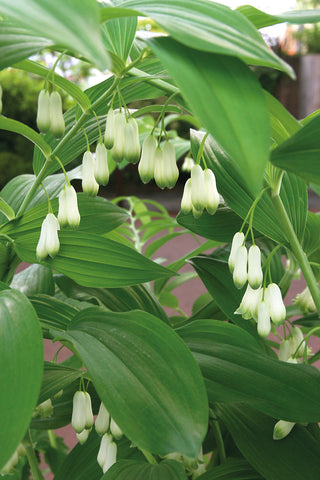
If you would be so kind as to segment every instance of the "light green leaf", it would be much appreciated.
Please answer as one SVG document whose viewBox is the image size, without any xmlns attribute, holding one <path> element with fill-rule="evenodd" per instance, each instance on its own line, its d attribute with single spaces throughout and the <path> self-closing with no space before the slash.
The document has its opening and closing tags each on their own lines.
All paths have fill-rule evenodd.
<svg viewBox="0 0 320 480">
<path fill-rule="evenodd" d="M 268 26 L 274 25 L 280 23 L 287 22 L 293 24 L 315 23 L 320 21 L 320 9 L 298 10 L 294 10 L 281 14 L 275 15 L 271 15 L 264 12 L 250 5 L 242 5 L 236 9 L 242 14 L 248 18 L 255 27 L 259 29 Z"/>
<path fill-rule="evenodd" d="M 7 217 L 8 220 L 12 220 L 15 216 L 15 213 L 11 206 L 0 197 L 0 212 Z"/>
<path fill-rule="evenodd" d="M 200 367 L 205 380 L 210 403 L 244 403 L 278 419 L 299 423 L 319 422 L 320 416 L 319 410 L 320 372 L 314 366 L 287 363 L 260 353 L 258 344 L 251 335 L 235 325 L 213 320 L 199 320 L 177 330 L 194 355 Z"/>
<path fill-rule="evenodd" d="M 132 44 L 135 37 L 137 26 L 137 17 L 129 17 L 123 18 L 117 18 L 104 23 L 101 27 L 102 36 L 102 40 L 106 49 L 116 55 L 123 60 L 125 66 L 125 62 L 126 62 L 131 49 Z"/>
<path fill-rule="evenodd" d="M 264 91 L 265 98 L 269 114 L 271 129 L 271 135 L 274 141 L 279 144 L 286 140 L 297 132 L 301 128 L 301 124 L 293 117 L 279 101 L 268 92 Z"/>
<path fill-rule="evenodd" d="M 225 55 L 236 56 L 249 63 L 268 66 L 282 70 L 292 76 L 292 70 L 288 65 L 272 53 L 263 41 L 260 35 L 248 20 L 238 12 L 218 3 L 207 0 L 170 0 L 159 2 L 155 0 L 121 0 L 114 3 L 118 6 L 132 8 L 153 19 L 176 40 L 190 47 L 209 52 Z"/>
<path fill-rule="evenodd" d="M 249 464 L 246 460 L 242 459 L 231 458 L 227 459 L 227 463 L 220 465 L 216 466 L 212 469 L 209 470 L 204 474 L 199 477 L 198 476 L 199 480 L 259 480 L 264 480 Z"/>
<path fill-rule="evenodd" d="M 154 465 L 146 463 L 130 460 L 122 460 L 113 465 L 103 476 L 100 480 L 135 480 L 138 478 L 143 478 L 143 480 L 154 480 L 155 478 L 158 480 L 187 480 L 187 476 L 185 470 L 180 464 L 173 460 L 166 460 Z"/>
<path fill-rule="evenodd" d="M 285 439 L 278 441 L 273 440 L 273 429 L 276 421 L 259 412 L 245 405 L 221 405 L 217 409 L 217 413 L 231 434 L 238 448 L 251 465 L 260 473 L 265 480 L 282 480 L 286 479 L 295 480 L 315 480 L 320 470 L 320 452 L 319 443 L 306 428 L 296 425 L 292 431 Z"/>
<path fill-rule="evenodd" d="M 134 250 L 128 247 L 91 233 L 76 231 L 59 231 L 60 249 L 58 255 L 53 259 L 46 259 L 43 264 L 49 266 L 58 272 L 66 275 L 81 285 L 92 287 L 105 287 L 110 288 L 134 285 L 165 277 L 172 276 L 172 271 L 149 260 Z M 39 239 L 39 232 L 20 235 L 15 238 L 14 248 L 21 259 L 29 263 L 38 263 L 35 253 L 37 243 Z"/>
<path fill-rule="evenodd" d="M 11 288 L 19 290 L 27 296 L 38 294 L 43 294 L 54 295 L 55 288 L 51 269 L 43 266 L 34 264 L 28 267 L 15 275 L 11 283 Z"/>
<path fill-rule="evenodd" d="M 24 437 L 34 409 L 40 389 L 43 366 L 43 347 L 40 326 L 35 312 L 27 298 L 20 292 L 11 289 L 0 291 L 0 298 L 0 383 L 2 387 L 2 392 L 0 398 L 0 420 L 1 424 L 0 435 L 0 469 L 4 466 Z"/>
<path fill-rule="evenodd" d="M 245 183 L 249 191 L 256 195 L 261 188 L 264 172 L 269 156 L 269 140 L 270 132 L 267 109 L 262 89 L 252 72 L 238 59 L 220 55 L 204 53 L 185 47 L 169 38 L 152 39 L 150 46 L 166 67 L 180 89 L 185 99 L 192 111 L 197 116 L 219 144 L 229 155 L 233 167 Z M 195 85 L 197 85 L 197 93 L 195 96 Z"/>
<path fill-rule="evenodd" d="M 101 399 L 112 416 L 128 438 L 139 447 L 162 456 L 176 450 L 191 457 L 197 456 L 207 429 L 208 409 L 206 394 L 201 374 L 191 354 L 177 334 L 163 322 L 144 312 L 138 311 L 119 313 L 106 312 L 98 308 L 93 308 L 89 311 L 80 312 L 71 323 L 67 332 L 58 335 L 57 340 L 71 344 L 84 363 L 96 389 Z"/>
<path fill-rule="evenodd" d="M 109 20 L 112 20 L 116 18 L 127 17 L 132 16 L 137 17 L 139 14 L 139 12 L 131 9 L 125 8 L 121 8 L 109 6 L 105 6 L 105 7 L 100 8 L 100 22 L 103 23 Z"/>
<path fill-rule="evenodd" d="M 320 124 L 320 115 L 318 115 L 291 137 L 272 151 L 271 162 L 278 167 L 298 175 L 306 181 L 311 182 L 320 185 L 320 168 L 319 164 L 320 146 L 320 142 L 318 133 Z"/>
<path fill-rule="evenodd" d="M 11 21 L 18 27 L 25 29 L 33 35 L 37 35 L 46 39 L 59 46 L 81 54 L 102 70 L 108 66 L 109 59 L 103 47 L 99 31 L 99 10 L 97 2 L 93 0 L 82 0 L 80 5 L 77 0 L 68 0 L 68 2 L 57 0 L 54 3 L 49 0 L 16 0 L 13 2 L 6 0 L 0 0 L 0 13 Z"/>
<path fill-rule="evenodd" d="M 308 211 L 308 215 L 307 220 L 305 234 L 303 240 L 303 249 L 307 254 L 308 256 L 313 254 L 317 250 L 319 249 L 320 245 L 320 219 L 319 215 L 312 212 Z"/>
</svg>

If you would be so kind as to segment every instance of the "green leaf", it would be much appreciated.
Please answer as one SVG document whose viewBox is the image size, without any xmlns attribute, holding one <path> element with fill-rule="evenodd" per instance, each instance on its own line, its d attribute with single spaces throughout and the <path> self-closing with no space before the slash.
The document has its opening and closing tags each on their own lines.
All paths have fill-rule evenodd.
<svg viewBox="0 0 320 480">
<path fill-rule="evenodd" d="M 36 314 L 27 298 L 20 292 L 11 289 L 0 291 L 0 383 L 2 387 L 2 392 L 0 398 L 0 420 L 1 424 L 0 435 L 0 469 L 4 466 L 24 437 L 34 409 L 40 389 L 43 365 L 43 348 L 41 332 Z"/>
<path fill-rule="evenodd" d="M 136 32 L 137 28 L 137 17 L 129 17 L 131 16 L 123 18 L 117 18 L 104 23 L 101 27 L 102 36 L 102 40 L 106 49 L 118 56 L 121 59 L 126 62 L 131 49 L 132 44 L 135 37 Z"/>
<path fill-rule="evenodd" d="M 275 359 L 260 352 L 258 348 L 258 343 L 246 332 L 235 325 L 213 320 L 199 320 L 177 330 L 194 355 L 200 367 L 204 377 L 210 403 L 244 403 L 278 419 L 301 423 L 318 422 L 320 418 L 319 408 L 320 372 L 315 367 L 301 364 L 292 364 Z"/>
<path fill-rule="evenodd" d="M 319 249 L 320 241 L 320 217 L 316 214 L 309 211 L 308 214 L 305 233 L 303 240 L 303 249 L 307 254 L 308 256 L 312 255 L 315 251 Z"/>
<path fill-rule="evenodd" d="M 227 463 L 220 465 L 216 466 L 212 469 L 208 470 L 206 473 L 199 477 L 199 480 L 264 480 L 244 459 L 232 459 L 227 459 Z"/>
<path fill-rule="evenodd" d="M 292 431 L 285 439 L 278 441 L 273 440 L 273 429 L 276 421 L 257 411 L 245 405 L 221 405 L 218 406 L 217 413 L 231 434 L 238 448 L 251 465 L 260 473 L 265 480 L 282 480 L 286 479 L 295 480 L 314 480 L 317 476 L 320 469 L 320 449 L 319 444 L 307 430 L 306 428 L 296 425 Z"/>
<path fill-rule="evenodd" d="M 136 11 L 131 9 L 125 8 L 120 8 L 114 7 L 110 5 L 111 6 L 107 6 L 100 8 L 100 22 L 102 23 L 117 18 L 133 16 L 136 17 L 140 14 Z"/>
<path fill-rule="evenodd" d="M 271 135 L 274 141 L 279 144 L 286 140 L 297 132 L 301 128 L 301 124 L 293 117 L 279 101 L 268 92 L 264 91 L 265 98 L 269 114 L 271 130 Z"/>
<path fill-rule="evenodd" d="M 268 115 L 263 92 L 256 78 L 249 68 L 238 59 L 222 55 L 204 53 L 185 47 L 169 38 L 161 38 L 150 41 L 150 46 L 166 67 L 180 89 L 186 101 L 208 131 L 228 154 L 233 166 L 246 184 L 249 191 L 256 195 L 261 188 L 264 172 L 269 156 L 269 141 L 270 131 L 268 119 Z M 195 85 L 197 85 L 197 94 L 195 95 Z"/>
<path fill-rule="evenodd" d="M 40 2 L 33 0 L 16 0 L 14 3 L 7 0 L 0 0 L 0 11 L 2 15 L 7 17 L 15 26 L 24 28 L 33 35 L 37 35 L 46 39 L 49 39 L 52 43 L 81 54 L 102 70 L 108 66 L 109 59 L 103 47 L 99 31 L 99 10 L 97 2 L 93 0 L 82 0 L 80 5 L 77 0 L 69 0 L 66 2 L 59 0 L 52 2 L 49 0 L 42 0 Z"/>
<path fill-rule="evenodd" d="M 208 409 L 206 394 L 201 374 L 191 354 L 177 334 L 163 322 L 144 312 L 136 311 L 125 313 L 109 313 L 93 307 L 90 311 L 80 312 L 71 323 L 67 332 L 56 339 L 71 344 L 84 363 L 100 397 L 112 416 L 128 438 L 139 447 L 161 455 L 176 451 L 183 453 L 191 457 L 197 456 L 207 429 Z"/>
<path fill-rule="evenodd" d="M 44 371 L 42 381 L 41 388 L 38 400 L 38 405 L 53 396 L 78 379 L 81 375 L 81 371 L 77 370 L 70 369 L 58 364 L 54 364 L 49 362 L 44 362 Z"/>
<path fill-rule="evenodd" d="M 171 293 L 167 291 L 163 291 L 159 296 L 159 302 L 165 307 L 173 308 L 174 309 L 178 308 L 179 302 L 177 297 Z"/>
<path fill-rule="evenodd" d="M 187 480 L 187 476 L 185 470 L 180 464 L 173 460 L 166 460 L 154 465 L 146 463 L 130 460 L 123 460 L 117 462 L 104 474 L 101 480 L 135 480 L 138 478 L 143 478 L 143 480 L 154 480 L 155 478 L 158 480 Z"/>
<path fill-rule="evenodd" d="M 319 165 L 320 143 L 319 137 L 318 135 L 320 123 L 320 115 L 318 115 L 291 137 L 272 151 L 271 162 L 276 166 L 298 175 L 307 182 L 311 182 L 320 185 L 320 169 Z"/>
<path fill-rule="evenodd" d="M 46 295 L 39 295 L 31 297 L 30 300 L 39 318 L 40 323 L 45 332 L 46 339 L 52 336 L 47 333 L 51 328 L 55 330 L 65 330 L 70 322 L 80 309 L 67 303 Z"/>
<path fill-rule="evenodd" d="M 264 12 L 250 5 L 242 5 L 236 9 L 242 14 L 248 18 L 254 26 L 258 29 L 268 26 L 274 25 L 280 23 L 287 22 L 293 24 L 315 23 L 320 21 L 320 9 L 299 10 L 295 10 L 276 15 L 271 15 Z"/>
<path fill-rule="evenodd" d="M 43 266 L 34 264 L 28 267 L 15 275 L 11 283 L 11 288 L 19 290 L 27 296 L 38 294 L 43 294 L 54 295 L 55 288 L 51 269 Z"/>
<path fill-rule="evenodd" d="M 8 220 L 12 220 L 15 216 L 15 212 L 14 211 L 8 203 L 6 203 L 0 196 L 0 212 L 7 217 Z"/>
<path fill-rule="evenodd" d="M 110 288 L 134 285 L 173 275 L 170 270 L 155 263 L 130 248 L 92 233 L 76 231 L 59 231 L 60 247 L 58 255 L 53 259 L 46 259 L 43 264 L 52 268 L 58 272 L 66 275 L 81 285 L 92 287 L 105 287 Z M 29 263 L 38 263 L 35 253 L 37 243 L 39 239 L 39 232 L 20 235 L 15 238 L 14 248 L 21 259 Z"/>
<path fill-rule="evenodd" d="M 153 19 L 167 32 L 175 39 L 189 47 L 208 52 L 239 57 L 250 64 L 270 66 L 284 71 L 292 76 L 292 69 L 275 55 L 270 50 L 263 41 L 260 35 L 248 20 L 238 12 L 218 3 L 202 0 L 165 0 L 160 3 L 156 0 L 122 0 L 116 2 L 116 6 L 132 8 Z"/>
</svg>

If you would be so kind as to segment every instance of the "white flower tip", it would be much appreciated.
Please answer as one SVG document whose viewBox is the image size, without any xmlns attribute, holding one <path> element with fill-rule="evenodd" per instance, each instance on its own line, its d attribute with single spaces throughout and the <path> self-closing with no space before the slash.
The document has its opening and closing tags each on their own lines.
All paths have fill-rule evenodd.
<svg viewBox="0 0 320 480">
<path fill-rule="evenodd" d="M 273 431 L 273 439 L 276 440 L 280 440 L 284 438 L 290 433 L 293 428 L 295 424 L 294 422 L 290 422 L 282 420 L 279 420 L 276 424 Z"/>
</svg>

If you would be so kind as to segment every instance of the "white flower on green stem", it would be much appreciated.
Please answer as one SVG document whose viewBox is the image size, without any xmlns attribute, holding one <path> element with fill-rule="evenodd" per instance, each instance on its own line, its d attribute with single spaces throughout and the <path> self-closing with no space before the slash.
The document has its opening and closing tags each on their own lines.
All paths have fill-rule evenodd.
<svg viewBox="0 0 320 480">
<path fill-rule="evenodd" d="M 60 244 L 58 234 L 58 230 L 60 230 L 60 225 L 57 219 L 53 213 L 49 213 L 44 220 L 41 227 L 41 231 L 39 240 L 37 245 L 36 252 L 37 259 L 40 261 L 46 259 L 48 255 L 53 258 L 56 256 L 60 248 Z"/>
<path fill-rule="evenodd" d="M 272 321 L 276 326 L 280 326 L 284 321 L 286 317 L 286 310 L 285 306 L 283 302 L 281 291 L 278 285 L 274 283 L 268 285 L 265 291 L 265 300 L 268 304 L 270 315 Z"/>
<path fill-rule="evenodd" d="M 102 469 L 106 460 L 108 448 L 111 443 L 112 443 L 113 439 L 112 435 L 110 434 L 105 433 L 102 437 L 97 457 L 97 461 Z"/>
<path fill-rule="evenodd" d="M 163 154 L 165 166 L 166 180 L 165 178 L 166 183 L 166 187 L 170 189 L 174 187 L 178 179 L 179 175 L 179 171 L 176 162 L 176 158 L 175 149 L 173 145 L 170 141 L 166 140 L 163 145 Z"/>
<path fill-rule="evenodd" d="M 50 127 L 50 114 L 49 97 L 50 97 L 49 93 L 46 89 L 42 89 L 39 94 L 38 99 L 38 103 L 37 116 L 36 121 L 38 129 L 41 133 L 45 133 L 49 131 Z"/>
<path fill-rule="evenodd" d="M 191 178 L 189 178 L 186 182 L 185 184 L 183 193 L 181 201 L 181 211 L 183 214 L 187 214 L 191 212 L 193 207 L 192 203 L 191 190 Z"/>
<path fill-rule="evenodd" d="M 116 438 L 116 440 L 118 440 L 123 436 L 123 432 L 114 420 L 115 419 L 111 418 L 110 425 L 110 431 L 114 438 Z"/>
<path fill-rule="evenodd" d="M 228 260 L 228 264 L 231 274 L 233 274 L 236 258 L 238 251 L 239 248 L 243 245 L 245 237 L 243 233 L 241 232 L 236 232 L 233 238 L 230 253 Z"/>
<path fill-rule="evenodd" d="M 82 431 L 86 429 L 86 407 L 87 409 L 86 401 L 87 403 L 85 392 L 81 391 L 78 391 L 74 393 L 73 401 L 72 418 L 71 423 L 73 428 L 79 435 Z"/>
<path fill-rule="evenodd" d="M 117 447 L 116 443 L 112 442 L 111 442 L 108 447 L 107 450 L 104 464 L 102 468 L 103 469 L 103 473 L 106 473 L 116 461 L 117 453 Z"/>
<path fill-rule="evenodd" d="M 82 186 L 83 192 L 91 196 L 96 196 L 99 189 L 99 185 L 96 180 L 94 175 L 95 159 L 90 151 L 86 151 L 84 154 L 82 164 Z"/>
<path fill-rule="evenodd" d="M 248 283 L 246 291 L 238 308 L 234 313 L 237 314 L 241 314 L 244 319 L 248 319 L 253 318 L 257 321 L 258 315 L 258 306 L 262 299 L 263 292 L 263 288 L 253 289 Z"/>
<path fill-rule="evenodd" d="M 290 433 L 293 428 L 295 424 L 294 422 L 290 422 L 282 420 L 280 420 L 275 424 L 273 432 L 273 439 L 276 440 L 280 440 L 284 438 Z"/>
<path fill-rule="evenodd" d="M 80 444 L 82 445 L 87 441 L 89 434 L 91 430 L 92 429 L 86 429 L 79 433 L 76 433 L 76 436 Z"/>
<path fill-rule="evenodd" d="M 250 285 L 253 289 L 257 289 L 261 286 L 263 278 L 263 274 L 261 266 L 261 252 L 259 246 L 253 245 L 249 248 L 248 257 L 248 281 Z"/>
<path fill-rule="evenodd" d="M 154 160 L 154 179 L 156 183 L 159 188 L 164 189 L 166 185 L 165 179 L 164 158 L 163 154 L 163 150 L 161 146 L 157 146 L 155 151 Z"/>
<path fill-rule="evenodd" d="M 248 277 L 247 270 L 247 261 L 248 255 L 246 247 L 243 245 L 238 248 L 235 259 L 235 262 L 233 274 L 233 281 L 235 285 L 238 289 L 240 289 L 244 286 L 247 281 Z"/>
<path fill-rule="evenodd" d="M 109 413 L 103 403 L 101 402 L 99 409 L 98 415 L 97 415 L 95 423 L 95 428 L 96 432 L 100 435 L 107 433 L 109 426 L 110 421 L 110 417 Z"/>
<path fill-rule="evenodd" d="M 195 210 L 202 212 L 206 206 L 207 202 L 207 194 L 204 177 L 204 173 L 200 165 L 197 164 L 192 167 L 191 172 L 191 192 L 192 204 Z"/>
<path fill-rule="evenodd" d="M 271 331 L 271 324 L 269 308 L 267 302 L 263 299 L 258 305 L 258 314 L 257 329 L 259 336 L 263 338 L 267 338 L 269 335 Z"/>
<path fill-rule="evenodd" d="M 205 187 L 206 193 L 206 209 L 209 214 L 212 215 L 216 212 L 220 202 L 220 196 L 217 189 L 215 176 L 211 169 L 205 169 L 203 173 Z"/>
<path fill-rule="evenodd" d="M 108 154 L 105 146 L 102 142 L 98 142 L 96 149 L 96 156 L 94 166 L 94 176 L 98 184 L 105 186 L 108 184 L 109 180 Z"/>
<path fill-rule="evenodd" d="M 284 361 L 286 361 L 285 362 L 289 360 L 292 354 L 292 340 L 289 338 L 288 338 L 281 341 L 279 351 L 279 360 Z"/>
<path fill-rule="evenodd" d="M 142 146 L 142 150 L 141 157 L 138 168 L 138 171 L 141 179 L 144 184 L 148 183 L 154 176 L 155 152 L 156 152 L 157 144 L 156 140 L 153 135 L 148 135 L 145 139 Z"/>
<path fill-rule="evenodd" d="M 59 205 L 58 218 L 59 224 L 63 227 L 68 225 L 73 228 L 78 227 L 81 219 L 78 207 L 77 194 L 73 186 L 67 184 L 60 193 L 59 196 Z"/>
<path fill-rule="evenodd" d="M 58 91 L 54 91 L 50 94 L 49 101 L 50 123 L 50 131 L 54 137 L 59 138 L 63 136 L 65 131 L 65 124 L 63 114 L 61 97 Z"/>
<path fill-rule="evenodd" d="M 106 148 L 110 149 L 112 148 L 114 144 L 115 126 L 115 118 L 114 109 L 110 108 L 107 115 L 106 120 L 106 126 L 104 136 L 104 143 L 106 147 Z"/>
<path fill-rule="evenodd" d="M 124 147 L 124 158 L 130 163 L 135 164 L 139 161 L 140 157 L 140 151 L 141 153 L 140 145 L 138 125 L 134 118 L 130 118 L 125 126 L 124 133 L 125 142 Z"/>
<path fill-rule="evenodd" d="M 111 154 L 113 159 L 116 163 L 120 163 L 124 159 L 125 145 L 125 132 L 126 120 L 125 116 L 123 112 L 120 112 L 115 115 L 114 120 L 114 142 L 113 146 L 111 150 Z"/>
</svg>

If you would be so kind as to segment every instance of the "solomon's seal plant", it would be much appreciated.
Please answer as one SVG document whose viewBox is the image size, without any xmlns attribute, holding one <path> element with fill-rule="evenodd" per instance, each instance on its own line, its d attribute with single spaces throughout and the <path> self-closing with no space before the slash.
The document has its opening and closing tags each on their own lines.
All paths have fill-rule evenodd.
<svg viewBox="0 0 320 480">
<path fill-rule="evenodd" d="M 319 359 L 320 303 L 320 222 L 318 214 L 308 211 L 307 187 L 319 192 L 320 112 L 298 121 L 260 85 L 255 72 L 258 65 L 295 77 L 291 67 L 269 49 L 256 28 L 283 22 L 319 22 L 319 11 L 296 11 L 272 16 L 246 5 L 234 10 L 209 0 L 114 0 L 105 4 L 95 1 L 0 0 L 0 68 L 23 70 L 42 80 L 34 129 L 7 115 L 6 90 L 0 89 L 0 129 L 24 136 L 33 144 L 32 174 L 15 177 L 0 192 L 0 468 L 3 478 L 43 480 L 49 469 L 55 480 L 128 480 L 137 478 L 167 480 L 219 479 L 318 480 L 320 469 L 320 374 L 315 362 Z M 102 72 L 96 84 L 85 90 L 56 70 L 67 53 L 70 66 L 83 61 Z M 109 177 L 128 166 L 137 177 L 139 195 L 110 199 Z M 161 203 L 144 199 L 143 184 L 150 182 L 164 198 L 170 188 L 181 201 L 181 210 L 175 218 Z M 186 312 L 174 291 L 178 286 L 186 297 L 188 282 L 196 278 L 202 280 L 203 292 Z M 187 254 L 171 248 L 171 243 L 192 236 L 199 243 Z M 69 425 L 75 442 L 69 452 L 58 429 Z M 303 283 L 295 300 L 290 287 L 300 270 Z M 162 35 L 140 31 L 143 16 Z M 43 340 L 57 352 L 44 362 Z M 61 94 L 72 98 L 72 106 L 62 113 Z M 51 68 L 46 63 L 48 49 L 56 60 Z M 60 348 L 68 351 L 69 359 L 61 361 Z M 160 250 L 161 246 L 170 251 L 170 262 Z M 47 466 L 39 462 L 42 453 Z"/>
</svg>

